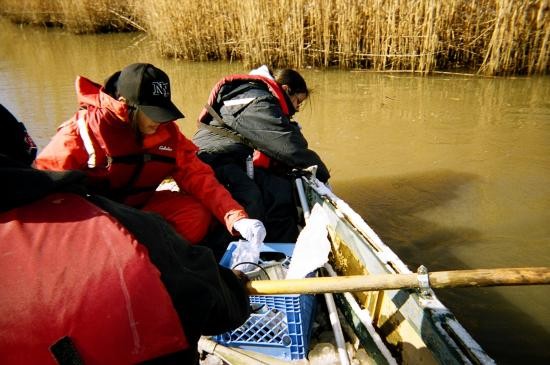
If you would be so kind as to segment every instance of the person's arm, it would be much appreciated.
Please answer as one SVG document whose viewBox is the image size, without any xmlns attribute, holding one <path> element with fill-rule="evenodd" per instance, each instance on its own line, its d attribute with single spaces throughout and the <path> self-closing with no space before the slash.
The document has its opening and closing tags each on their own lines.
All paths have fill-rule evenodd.
<svg viewBox="0 0 550 365">
<path fill-rule="evenodd" d="M 308 148 L 308 144 L 299 127 L 283 115 L 281 107 L 274 98 L 261 96 L 252 101 L 236 118 L 223 118 L 228 121 L 228 125 L 254 144 L 261 152 L 291 168 L 306 168 L 314 165 L 318 165 L 317 176 L 321 181 L 326 182 L 330 176 L 328 169 L 317 153 Z M 225 111 L 231 112 L 226 108 Z"/>
<path fill-rule="evenodd" d="M 58 171 L 69 170 L 83 170 L 87 169 L 88 156 L 75 124 L 68 121 L 60 127 L 49 143 L 38 155 L 35 161 L 34 166 L 39 169 L 46 170 L 54 170 Z"/>
<path fill-rule="evenodd" d="M 211 167 L 200 160 L 196 155 L 197 147 L 182 134 L 180 132 L 179 136 L 177 156 L 176 158 L 177 170 L 173 176 L 174 179 L 181 189 L 197 198 L 203 204 L 208 208 L 219 221 L 225 223 L 228 231 L 234 234 L 233 226 L 236 221 L 248 217 L 243 207 L 234 200 L 222 184 L 217 180 Z"/>
</svg>

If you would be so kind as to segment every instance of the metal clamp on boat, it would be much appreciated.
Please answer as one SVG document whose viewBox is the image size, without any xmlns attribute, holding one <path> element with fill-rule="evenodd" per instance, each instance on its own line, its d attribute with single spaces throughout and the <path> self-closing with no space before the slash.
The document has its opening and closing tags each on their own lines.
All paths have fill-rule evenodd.
<svg viewBox="0 0 550 365">
<path fill-rule="evenodd" d="M 422 265 L 418 267 L 417 271 L 417 275 L 419 286 L 420 293 L 423 297 L 427 297 L 430 296 L 431 289 L 429 281 L 428 268 L 423 265 Z"/>
</svg>

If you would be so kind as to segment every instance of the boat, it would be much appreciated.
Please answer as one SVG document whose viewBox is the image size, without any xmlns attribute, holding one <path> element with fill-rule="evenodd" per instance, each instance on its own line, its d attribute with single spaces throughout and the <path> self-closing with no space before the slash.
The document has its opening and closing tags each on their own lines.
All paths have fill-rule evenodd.
<svg viewBox="0 0 550 365">
<path fill-rule="evenodd" d="M 368 355 L 369 363 L 384 364 L 494 364 L 494 360 L 488 355 L 436 296 L 426 282 L 420 289 L 402 289 L 330 294 L 339 312 L 346 339 L 356 350 L 363 349 Z M 301 205 L 301 213 L 307 217 L 313 209 L 321 208 L 327 220 L 328 239 L 331 247 L 328 264 L 322 270 L 325 274 L 342 276 L 388 274 L 414 274 L 404 263 L 380 238 L 358 213 L 311 174 L 305 174 L 296 179 Z M 245 350 L 223 346 L 203 337 L 200 344 L 202 350 L 220 355 L 228 363 L 255 363 L 278 364 L 280 360 Z M 418 273 L 419 280 L 426 276 L 425 268 L 421 267 Z M 232 355 L 236 355 L 239 360 L 227 361 Z M 300 363 L 308 363 L 303 358 Z"/>
<path fill-rule="evenodd" d="M 417 364 L 443 363 L 448 364 L 490 364 L 494 362 L 456 319 L 454 315 L 439 301 L 432 289 L 426 287 L 419 290 L 409 289 L 361 292 L 350 294 L 334 294 L 339 308 L 367 351 L 381 364 L 388 363 L 386 353 L 372 337 L 370 327 L 372 326 L 394 358 L 400 363 Z M 361 216 L 322 183 L 314 177 L 302 177 L 308 206 L 320 205 L 328 217 L 330 241 L 332 245 L 331 264 L 338 275 L 411 274 L 412 272 L 394 252 L 386 245 Z"/>
</svg>

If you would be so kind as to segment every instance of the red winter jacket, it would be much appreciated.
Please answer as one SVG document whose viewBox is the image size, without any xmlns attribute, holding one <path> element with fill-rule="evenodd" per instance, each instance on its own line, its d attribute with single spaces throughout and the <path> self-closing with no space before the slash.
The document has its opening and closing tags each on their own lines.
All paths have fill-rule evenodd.
<svg viewBox="0 0 550 365">
<path fill-rule="evenodd" d="M 99 192 L 109 191 L 106 195 L 130 205 L 138 207 L 144 205 L 160 183 L 168 177 L 173 177 L 181 190 L 195 197 L 205 206 L 231 231 L 235 220 L 247 217 L 245 211 L 216 179 L 212 169 L 196 157 L 197 147 L 181 133 L 176 122 L 161 123 L 154 134 L 144 136 L 142 143 L 138 143 L 133 129 L 130 124 L 128 106 L 112 97 L 100 85 L 80 76 L 76 81 L 77 95 L 81 110 L 76 113 L 74 117 L 60 126 L 56 134 L 36 159 L 35 166 L 40 169 L 57 170 L 67 170 L 76 169 L 86 171 Z"/>
<path fill-rule="evenodd" d="M 84 363 L 88 365 L 133 364 L 185 349 L 189 346 L 171 298 L 161 280 L 161 274 L 149 259 L 147 250 L 117 220 L 101 209 L 78 195 L 65 193 L 55 193 L 33 203 L 0 213 L 0 244 L 0 364 L 56 364 L 50 348 L 62 338 L 69 337 Z"/>
</svg>

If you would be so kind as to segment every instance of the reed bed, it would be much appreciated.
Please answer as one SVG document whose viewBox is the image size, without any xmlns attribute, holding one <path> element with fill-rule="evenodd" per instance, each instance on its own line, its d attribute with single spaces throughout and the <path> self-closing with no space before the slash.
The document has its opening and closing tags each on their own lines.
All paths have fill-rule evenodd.
<svg viewBox="0 0 550 365">
<path fill-rule="evenodd" d="M 5 16 L 18 23 L 63 27 L 72 33 L 88 33 L 114 31 L 125 31 L 133 29 L 131 7 L 128 1 L 117 0 L 113 1 L 106 0 L 0 0 L 0 14 Z"/>
<path fill-rule="evenodd" d="M 471 71 L 486 75 L 543 74 L 549 72 L 550 42 L 550 0 L 249 0 L 52 0 L 46 2 L 39 0 L 0 0 L 0 12 L 17 22 L 60 25 L 75 33 L 135 29 L 148 32 L 156 41 L 159 51 L 167 56 L 199 61 L 210 60 L 239 60 L 250 66 L 266 63 L 273 66 L 312 67 L 335 67 L 384 71 L 405 71 L 424 73 L 439 71 Z"/>
</svg>

